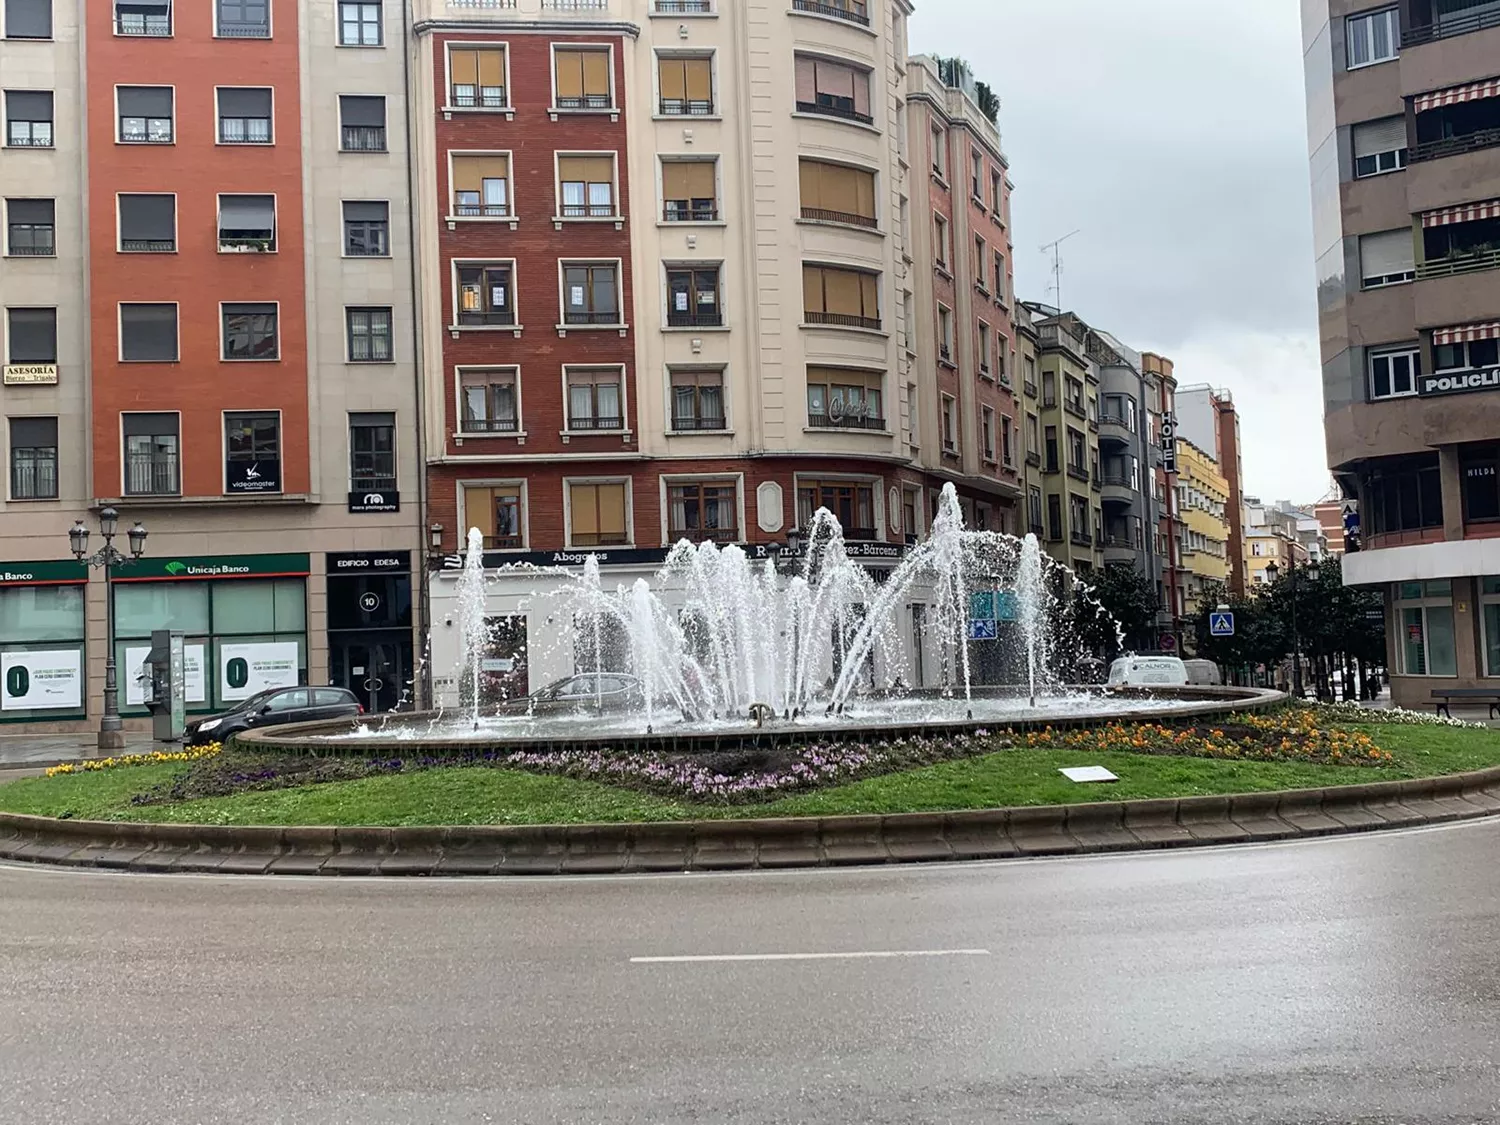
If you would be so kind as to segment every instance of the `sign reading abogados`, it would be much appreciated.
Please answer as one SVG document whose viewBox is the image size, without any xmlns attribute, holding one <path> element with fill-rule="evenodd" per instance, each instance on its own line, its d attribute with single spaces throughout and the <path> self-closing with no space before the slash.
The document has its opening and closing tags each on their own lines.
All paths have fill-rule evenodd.
<svg viewBox="0 0 1500 1125">
<path fill-rule="evenodd" d="M 116 581 L 206 580 L 269 577 L 304 576 L 310 573 L 310 555 L 303 553 L 204 557 L 170 556 L 137 560 L 116 575 Z"/>
</svg>

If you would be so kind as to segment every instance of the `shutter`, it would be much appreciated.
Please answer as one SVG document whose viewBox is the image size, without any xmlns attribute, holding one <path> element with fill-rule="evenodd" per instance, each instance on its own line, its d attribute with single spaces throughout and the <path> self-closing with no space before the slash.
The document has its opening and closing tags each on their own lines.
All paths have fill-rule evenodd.
<svg viewBox="0 0 1500 1125">
<path fill-rule="evenodd" d="M 342 121 L 343 126 L 384 128 L 386 122 L 386 113 L 385 98 L 377 96 L 341 96 L 340 100 Z"/>
<path fill-rule="evenodd" d="M 558 158 L 558 177 L 560 183 L 579 183 L 586 182 L 585 172 L 587 164 L 586 158 L 566 156 Z"/>
<path fill-rule="evenodd" d="M 824 283 L 827 295 L 827 312 L 844 315 L 857 316 L 861 315 L 861 275 L 853 271 L 831 269 L 824 271 Z"/>
<path fill-rule="evenodd" d="M 607 96 L 610 90 L 609 75 L 609 53 L 605 51 L 588 51 L 581 54 L 584 93 L 588 95 Z"/>
<path fill-rule="evenodd" d="M 126 360 L 170 362 L 177 360 L 177 307 L 170 304 L 121 304 L 120 309 L 122 358 Z"/>
<path fill-rule="evenodd" d="M 8 361 L 12 363 L 57 363 L 57 314 L 55 308 L 10 308 L 8 312 Z"/>
<path fill-rule="evenodd" d="M 826 311 L 823 284 L 823 272 L 819 267 L 803 266 L 804 310 L 810 312 L 817 312 Z"/>
<path fill-rule="evenodd" d="M 664 199 L 688 199 L 693 196 L 690 188 L 691 170 L 696 166 L 683 162 L 665 162 L 662 167 L 663 195 Z"/>
<path fill-rule="evenodd" d="M 879 313 L 877 276 L 863 273 L 858 275 L 860 280 L 860 285 L 862 316 L 873 319 L 878 318 Z"/>
<path fill-rule="evenodd" d="M 5 91 L 5 100 L 8 120 L 39 121 L 53 121 L 53 95 L 51 91 Z"/>
<path fill-rule="evenodd" d="M 798 55 L 795 60 L 795 100 L 802 103 L 813 103 L 816 99 L 816 65 L 813 59 Z"/>
<path fill-rule="evenodd" d="M 1364 279 L 1411 272 L 1415 269 L 1415 252 L 1413 235 L 1411 229 L 1403 229 L 1362 236 L 1360 242 L 1361 275 Z"/>
<path fill-rule="evenodd" d="M 123 195 L 119 196 L 120 233 L 122 238 L 170 241 L 175 238 L 175 198 L 169 195 Z"/>
<path fill-rule="evenodd" d="M 242 195 L 227 195 L 219 197 L 220 230 L 271 230 L 274 225 L 274 196 Z"/>
<path fill-rule="evenodd" d="M 870 115 L 870 77 L 869 72 L 850 69 L 850 84 L 853 92 L 855 111 L 861 114 Z"/>
<path fill-rule="evenodd" d="M 874 177 L 873 173 L 854 170 L 855 188 L 855 208 L 853 213 L 872 220 L 876 218 Z"/>
<path fill-rule="evenodd" d="M 1405 149 L 1407 145 L 1407 132 L 1405 119 L 1398 116 L 1354 125 L 1352 132 L 1354 154 L 1356 158 L 1376 155 L 1381 153 Z"/>
<path fill-rule="evenodd" d="M 802 206 L 808 208 L 823 208 L 822 195 L 822 173 L 823 165 L 818 162 L 804 159 L 799 164 L 800 186 L 800 201 Z"/>
<path fill-rule="evenodd" d="M 598 487 L 593 485 L 572 485 L 571 490 L 571 522 L 573 535 L 598 534 L 599 528 L 599 510 Z"/>
<path fill-rule="evenodd" d="M 57 419 L 50 417 L 46 418 L 15 418 L 10 421 L 10 436 L 12 448 L 57 448 Z"/>
<path fill-rule="evenodd" d="M 52 224 L 54 220 L 55 205 L 53 199 L 12 199 L 7 201 L 8 218 L 11 223 L 40 224 Z"/>
<path fill-rule="evenodd" d="M 172 89 L 168 87 L 121 87 L 117 90 L 120 117 L 150 117 L 164 118 L 172 116 Z"/>
<path fill-rule="evenodd" d="M 825 164 L 822 171 L 824 206 L 830 210 L 847 214 L 854 213 L 857 206 L 857 184 L 855 171 L 847 167 Z"/>
<path fill-rule="evenodd" d="M 4 33 L 7 38 L 51 39 L 52 35 L 51 0 L 5 0 L 5 24 Z"/>
<path fill-rule="evenodd" d="M 620 484 L 598 486 L 598 513 L 599 529 L 601 534 L 623 535 L 626 529 L 625 510 L 625 486 Z"/>
<path fill-rule="evenodd" d="M 685 170 L 688 198 L 699 199 L 716 199 L 716 182 L 715 165 L 710 162 L 697 162 L 678 165 Z"/>
<path fill-rule="evenodd" d="M 580 98 L 583 93 L 583 52 L 568 50 L 560 50 L 555 53 L 556 83 L 556 95 L 560 98 Z"/>
<path fill-rule="evenodd" d="M 464 511 L 465 527 L 476 528 L 488 539 L 494 537 L 494 504 L 495 490 L 486 488 L 464 488 Z"/>
<path fill-rule="evenodd" d="M 484 156 L 482 157 L 455 157 L 453 162 L 454 168 L 454 190 L 481 191 L 483 179 L 508 179 L 509 167 L 508 157 L 503 156 Z"/>
<path fill-rule="evenodd" d="M 471 49 L 452 49 L 449 57 L 450 79 L 453 86 L 461 85 L 474 86 L 478 85 L 479 52 Z M 561 52 L 558 57 L 560 72 L 562 56 Z"/>
<path fill-rule="evenodd" d="M 174 413 L 124 413 L 122 417 L 122 428 L 125 436 L 151 436 L 176 435 L 178 431 L 178 416 Z"/>
<path fill-rule="evenodd" d="M 500 50 L 488 49 L 477 52 L 477 65 L 480 87 L 502 87 L 504 83 L 504 52 Z"/>
<path fill-rule="evenodd" d="M 688 100 L 697 101 L 711 101 L 712 95 L 711 62 L 707 57 L 683 60 Z"/>
<path fill-rule="evenodd" d="M 659 63 L 660 98 L 667 100 L 683 100 L 686 96 L 686 81 L 685 60 L 670 58 L 660 58 Z"/>
<path fill-rule="evenodd" d="M 267 118 L 271 117 L 272 93 L 269 88 L 230 88 L 217 91 L 220 117 L 239 118 Z M 351 124 L 346 119 L 345 124 Z"/>
<path fill-rule="evenodd" d="M 613 182 L 613 172 L 614 166 L 613 159 L 609 157 L 589 157 L 579 161 L 584 182 L 595 184 Z"/>
<path fill-rule="evenodd" d="M 393 427 L 395 423 L 395 414 L 387 412 L 354 412 L 349 415 L 349 421 L 351 428 L 364 427 Z"/>
<path fill-rule="evenodd" d="M 389 204 L 384 201 L 346 201 L 343 205 L 345 222 L 384 222 L 388 220 L 389 212 Z"/>
<path fill-rule="evenodd" d="M 853 98 L 855 93 L 854 70 L 848 66 L 827 62 L 818 62 L 816 68 L 817 93 Z"/>
</svg>

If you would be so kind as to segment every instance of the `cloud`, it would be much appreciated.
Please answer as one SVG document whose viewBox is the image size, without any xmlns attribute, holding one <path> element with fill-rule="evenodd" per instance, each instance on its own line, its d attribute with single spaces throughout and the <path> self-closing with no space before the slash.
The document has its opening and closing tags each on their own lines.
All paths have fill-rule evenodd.
<svg viewBox="0 0 1500 1125">
<path fill-rule="evenodd" d="M 1015 185 L 1012 236 L 1019 294 L 1052 302 L 1050 260 L 1039 247 L 1078 228 L 1063 249 L 1062 303 L 1132 346 L 1172 356 L 1181 382 L 1228 385 L 1241 407 L 1243 432 L 1277 436 L 1293 424 L 1299 437 L 1272 456 L 1245 456 L 1247 492 L 1310 499 L 1326 490 L 1299 20 L 1295 4 L 1202 5 L 1201 0 L 1157 0 L 1131 5 L 1112 0 L 1053 0 L 1029 6 L 986 0 L 926 0 L 912 19 L 912 51 L 963 55 L 1002 98 L 1001 131 Z"/>
</svg>

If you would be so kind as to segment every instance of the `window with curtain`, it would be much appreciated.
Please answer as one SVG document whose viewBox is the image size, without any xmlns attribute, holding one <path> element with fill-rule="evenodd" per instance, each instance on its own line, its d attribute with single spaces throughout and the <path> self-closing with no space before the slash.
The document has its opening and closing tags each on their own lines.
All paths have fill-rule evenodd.
<svg viewBox="0 0 1500 1125">
<path fill-rule="evenodd" d="M 179 465 L 179 416 L 174 413 L 126 413 L 121 416 L 125 454 L 124 475 L 124 495 L 177 494 L 180 490 Z"/>
<path fill-rule="evenodd" d="M 800 161 L 800 201 L 802 218 L 816 221 L 835 222 L 871 229 L 878 228 L 875 198 L 875 174 L 871 171 L 823 161 L 804 159 Z"/>
<path fill-rule="evenodd" d="M 470 47 L 451 46 L 449 50 L 449 95 L 451 107 L 470 109 L 505 109 L 509 106 L 506 82 L 506 48 L 502 46 Z"/>
<path fill-rule="evenodd" d="M 386 104 L 384 96 L 362 95 L 340 95 L 341 138 L 340 142 L 341 152 L 383 152 L 387 150 L 386 129 Z"/>
<path fill-rule="evenodd" d="M 555 87 L 554 106 L 558 109 L 585 110 L 607 110 L 613 108 L 610 78 L 610 52 L 606 49 L 556 49 L 554 53 Z"/>
<path fill-rule="evenodd" d="M 706 370 L 674 370 L 670 373 L 672 402 L 672 428 L 677 431 L 722 430 L 726 425 L 722 369 Z"/>
<path fill-rule="evenodd" d="M 738 539 L 737 488 L 733 481 L 671 483 L 668 487 L 668 538 L 672 541 L 686 540 L 696 541 L 710 540 L 722 543 L 734 542 Z"/>
<path fill-rule="evenodd" d="M 1400 38 L 1398 8 L 1392 7 L 1383 10 L 1352 15 L 1346 18 L 1346 65 L 1349 70 L 1397 58 L 1399 54 Z"/>
<path fill-rule="evenodd" d="M 568 429 L 582 431 L 619 430 L 624 428 L 622 393 L 622 371 L 618 368 L 568 368 L 565 373 L 568 396 Z"/>
<path fill-rule="evenodd" d="M 870 72 L 849 64 L 812 56 L 798 55 L 795 61 L 795 83 L 796 105 L 798 112 L 839 117 L 868 124 L 873 122 L 870 97 Z"/>
<path fill-rule="evenodd" d="M 606 155 L 574 156 L 558 156 L 558 169 L 560 216 L 566 218 L 611 218 L 617 215 L 614 186 L 615 166 L 613 157 Z"/>
<path fill-rule="evenodd" d="M 38 499 L 55 499 L 58 495 L 58 452 L 57 419 L 53 417 L 22 417 L 9 419 L 10 477 L 10 495 L 13 500 Z"/>
<path fill-rule="evenodd" d="M 483 370 L 464 369 L 460 371 L 461 427 L 464 432 L 481 433 L 514 433 L 520 430 L 518 385 L 520 372 L 515 367 Z"/>
<path fill-rule="evenodd" d="M 452 156 L 453 198 L 453 215 L 460 217 L 505 217 L 511 215 L 509 179 L 510 165 L 509 155 L 494 154 Z"/>
<path fill-rule="evenodd" d="M 54 147 L 54 101 L 52 91 L 6 90 L 4 96 L 7 129 L 5 144 L 10 147 Z"/>
<path fill-rule="evenodd" d="M 273 96 L 271 88 L 222 88 L 217 91 L 219 142 L 227 144 L 272 144 L 272 106 Z"/>
<path fill-rule="evenodd" d="M 483 548 L 491 550 L 518 549 L 524 547 L 521 484 L 514 483 L 482 487 L 469 486 L 464 488 L 464 526 L 478 529 L 484 537 Z"/>
<path fill-rule="evenodd" d="M 389 362 L 393 361 L 392 330 L 392 309 L 388 307 L 351 307 L 346 310 L 347 324 L 348 354 L 351 362 Z"/>
<path fill-rule="evenodd" d="M 836 267 L 803 265 L 804 296 L 804 316 L 806 323 L 875 329 L 881 328 L 879 302 L 879 276 L 873 273 Z"/>
<path fill-rule="evenodd" d="M 844 428 L 884 430 L 886 422 L 883 406 L 883 375 L 878 372 L 826 367 L 809 367 L 807 373 L 808 425 L 815 428 Z"/>
<path fill-rule="evenodd" d="M 816 511 L 825 508 L 837 518 L 847 538 L 857 540 L 870 540 L 876 538 L 874 486 L 867 482 L 843 480 L 813 480 L 799 479 L 797 488 L 799 526 L 805 532 L 810 528 Z"/>
<path fill-rule="evenodd" d="M 664 161 L 662 165 L 663 200 L 663 220 L 667 222 L 709 222 L 718 220 L 717 195 L 717 164 L 711 160 L 692 161 Z"/>
<path fill-rule="evenodd" d="M 570 482 L 568 486 L 569 496 L 569 537 L 571 547 L 585 547 L 625 545 L 629 542 L 627 511 L 627 486 L 625 482 Z"/>
</svg>

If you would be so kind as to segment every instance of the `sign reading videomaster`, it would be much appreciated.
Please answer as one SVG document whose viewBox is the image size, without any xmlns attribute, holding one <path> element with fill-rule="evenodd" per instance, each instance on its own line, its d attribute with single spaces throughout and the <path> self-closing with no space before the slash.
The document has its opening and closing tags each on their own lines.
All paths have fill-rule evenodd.
<svg viewBox="0 0 1500 1125">
<path fill-rule="evenodd" d="M 1420 377 L 1419 388 L 1421 396 L 1430 396 L 1488 390 L 1500 389 L 1500 368 L 1486 369 L 1424 375 Z"/>
</svg>

